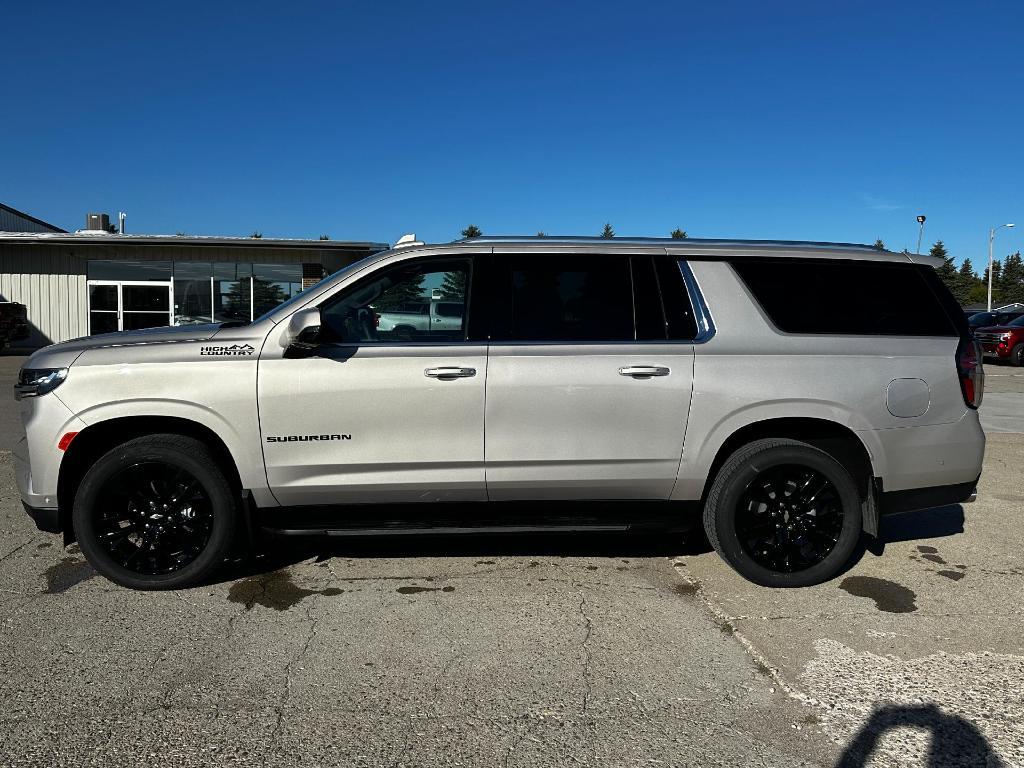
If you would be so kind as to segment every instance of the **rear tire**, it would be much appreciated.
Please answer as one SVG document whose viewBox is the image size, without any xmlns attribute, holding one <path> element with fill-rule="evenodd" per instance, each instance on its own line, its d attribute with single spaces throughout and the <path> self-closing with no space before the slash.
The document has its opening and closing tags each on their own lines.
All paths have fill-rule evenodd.
<svg viewBox="0 0 1024 768">
<path fill-rule="evenodd" d="M 821 583 L 838 575 L 849 561 L 859 542 L 862 526 L 861 501 L 853 477 L 831 455 L 808 444 L 791 439 L 773 438 L 754 441 L 733 453 L 722 466 L 712 484 L 704 509 L 704 525 L 709 541 L 722 558 L 741 575 L 756 584 L 773 587 L 800 587 Z"/>
<path fill-rule="evenodd" d="M 204 581 L 221 565 L 232 543 L 238 514 L 236 496 L 207 445 L 193 438 L 171 434 L 156 434 L 133 439 L 107 452 L 87 472 L 76 495 L 71 519 L 83 554 L 95 570 L 121 586 L 144 590 L 185 588 Z"/>
</svg>

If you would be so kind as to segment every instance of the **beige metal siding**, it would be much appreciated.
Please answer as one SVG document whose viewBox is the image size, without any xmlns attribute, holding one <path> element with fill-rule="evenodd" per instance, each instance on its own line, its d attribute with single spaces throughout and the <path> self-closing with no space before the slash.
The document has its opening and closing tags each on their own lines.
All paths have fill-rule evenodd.
<svg viewBox="0 0 1024 768">
<path fill-rule="evenodd" d="M 69 248 L 57 246 L 38 246 L 26 247 L 0 243 L 0 300 L 18 302 L 26 305 L 32 333 L 29 339 L 17 343 L 13 346 L 36 347 L 87 335 L 87 304 L 85 262 L 71 254 Z"/>
</svg>

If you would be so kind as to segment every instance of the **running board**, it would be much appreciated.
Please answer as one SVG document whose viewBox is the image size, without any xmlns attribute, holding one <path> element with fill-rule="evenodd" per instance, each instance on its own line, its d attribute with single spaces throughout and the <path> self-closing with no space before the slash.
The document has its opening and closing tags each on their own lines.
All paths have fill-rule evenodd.
<svg viewBox="0 0 1024 768">
<path fill-rule="evenodd" d="M 610 532 L 628 532 L 633 526 L 623 525 L 521 525 L 456 526 L 397 526 L 370 528 L 355 527 L 347 528 L 288 528 L 284 529 L 267 527 L 260 529 L 266 534 L 284 536 L 370 537 L 414 535 L 485 535 L 543 533 Z"/>
<path fill-rule="evenodd" d="M 255 510 L 254 524 L 267 535 L 288 536 L 367 537 L 418 535 L 450 536 L 455 535 L 493 535 L 510 534 L 650 531 L 691 527 L 695 518 L 689 506 L 674 502 L 597 502 L 521 503 L 517 502 L 330 506 L 267 508 Z"/>
</svg>

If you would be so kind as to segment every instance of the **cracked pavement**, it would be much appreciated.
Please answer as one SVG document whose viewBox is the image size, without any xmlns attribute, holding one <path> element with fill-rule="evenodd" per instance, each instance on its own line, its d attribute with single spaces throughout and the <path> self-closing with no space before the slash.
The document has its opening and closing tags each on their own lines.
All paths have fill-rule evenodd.
<svg viewBox="0 0 1024 768">
<path fill-rule="evenodd" d="M 123 590 L 91 572 L 74 545 L 65 552 L 55 536 L 35 532 L 17 500 L 9 455 L 0 455 L 0 764 L 52 766 L 234 765 L 301 766 L 505 765 L 522 766 L 693 764 L 829 765 L 837 751 L 806 719 L 806 706 L 786 695 L 720 627 L 672 567 L 663 541 L 608 536 L 405 540 L 332 544 L 332 550 L 289 550 L 263 570 L 230 569 L 218 583 L 180 592 L 146 593 Z"/>
<path fill-rule="evenodd" d="M 0 448 L 0 765 L 64 766 L 235 765 L 292 766 L 547 765 L 1024 766 L 1024 641 L 1022 637 L 1024 434 L 992 434 L 977 504 L 885 520 L 883 551 L 865 554 L 845 575 L 807 590 L 766 590 L 738 579 L 714 554 L 672 539 L 600 536 L 364 541 L 293 549 L 251 570 L 236 563 L 214 584 L 177 593 L 137 593 L 116 587 L 92 572 L 75 546 L 64 551 L 58 537 L 36 532 L 19 505 L 8 455 Z M 1007 375 L 997 391 L 1013 395 L 1021 389 Z"/>
</svg>

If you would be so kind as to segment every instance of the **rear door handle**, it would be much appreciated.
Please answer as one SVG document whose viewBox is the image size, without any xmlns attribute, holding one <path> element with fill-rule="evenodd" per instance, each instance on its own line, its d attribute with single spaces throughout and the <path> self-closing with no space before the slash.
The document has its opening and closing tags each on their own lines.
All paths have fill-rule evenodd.
<svg viewBox="0 0 1024 768">
<path fill-rule="evenodd" d="M 670 374 L 670 368 L 662 366 L 630 366 L 618 368 L 619 375 L 637 378 L 645 378 L 659 376 L 666 376 Z"/>
<path fill-rule="evenodd" d="M 476 375 L 476 369 L 469 367 L 439 367 L 425 369 L 424 376 L 445 380 L 450 379 L 472 377 Z"/>
</svg>

